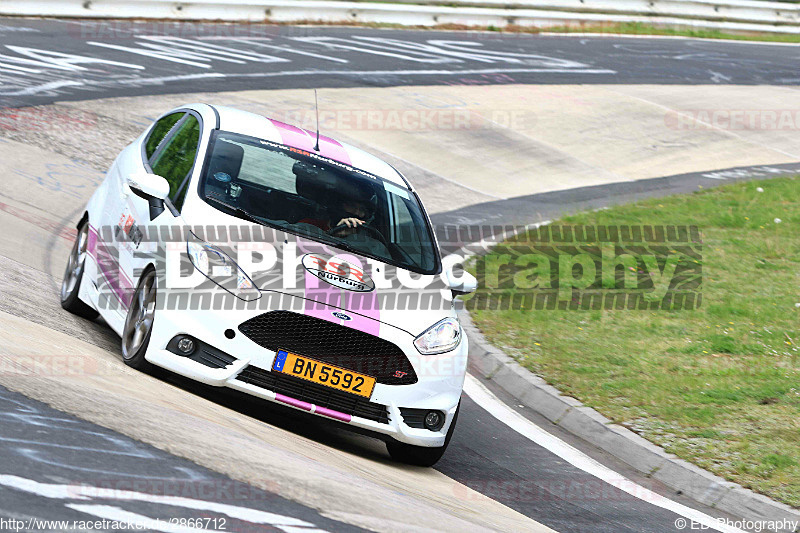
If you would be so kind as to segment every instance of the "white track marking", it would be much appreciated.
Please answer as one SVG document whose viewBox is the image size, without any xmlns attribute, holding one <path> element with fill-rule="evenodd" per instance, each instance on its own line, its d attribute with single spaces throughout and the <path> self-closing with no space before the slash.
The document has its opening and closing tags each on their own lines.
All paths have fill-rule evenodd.
<svg viewBox="0 0 800 533">
<path fill-rule="evenodd" d="M 195 74 L 168 76 L 151 78 L 145 78 L 139 79 L 135 78 L 124 80 L 119 80 L 111 83 L 110 85 L 118 84 L 123 85 L 135 85 L 139 84 L 144 85 L 162 84 L 167 82 L 206 79 L 224 78 L 228 76 L 221 73 L 205 73 L 201 74 Z M 101 85 L 104 83 L 100 83 L 97 85 Z"/>
<path fill-rule="evenodd" d="M 200 68 L 210 68 L 209 64 L 190 61 L 169 53 L 163 50 L 136 48 L 108 43 L 89 41 L 85 44 L 121 51 L 177 63 L 193 66 Z M 192 53 L 179 54 L 188 57 L 198 57 Z"/>
<path fill-rule="evenodd" d="M 505 68 L 495 69 L 489 68 L 452 71 L 444 70 L 386 70 L 364 71 L 332 70 L 304 70 L 294 71 L 260 72 L 241 74 L 229 73 L 231 74 L 215 73 L 151 78 L 139 77 L 128 78 L 111 82 L 98 81 L 85 79 L 81 82 L 73 81 L 66 81 L 52 82 L 45 84 L 11 92 L 0 92 L 0 96 L 14 96 L 31 95 L 68 86 L 97 86 L 112 87 L 116 85 L 145 85 L 160 84 L 171 81 L 208 78 L 262 78 L 296 76 L 323 76 L 327 75 L 361 77 L 368 76 L 413 75 L 431 75 L 450 76 L 499 73 L 569 73 L 592 74 L 616 74 L 616 71 L 604 69 L 558 69 L 536 68 Z M 206 69 L 210 66 L 198 64 Z M 100 45 L 111 47 L 117 45 Z"/>
<path fill-rule="evenodd" d="M 468 375 L 464 385 L 464 392 L 483 409 L 518 433 L 585 472 L 635 497 L 653 505 L 675 513 L 705 527 L 725 533 L 745 533 L 740 529 L 723 524 L 706 514 L 671 500 L 635 483 L 586 455 L 533 423 L 503 403 L 472 375 Z"/>
<path fill-rule="evenodd" d="M 140 514 L 127 511 L 115 506 L 103 505 L 69 504 L 65 504 L 65 507 L 100 518 L 123 524 L 135 524 L 138 528 L 167 533 L 204 533 L 208 530 L 180 526 L 178 523 L 172 523 L 167 521 L 154 519 Z"/>
<path fill-rule="evenodd" d="M 99 58 L 64 53 L 62 52 L 10 45 L 4 45 L 9 49 L 20 55 L 29 58 L 24 60 L 27 64 L 33 64 L 45 68 L 50 68 L 74 72 L 88 71 L 89 69 L 81 65 L 88 64 L 93 65 L 97 64 L 114 66 L 144 71 L 145 67 L 141 65 L 126 63 Z M 12 58 L 5 56 L 8 60 Z"/>
<path fill-rule="evenodd" d="M 34 95 L 43 92 L 53 91 L 65 87 L 75 87 L 85 85 L 81 82 L 68 80 L 62 81 L 55 81 L 32 87 L 0 93 L 0 96 L 25 96 Z"/>
<path fill-rule="evenodd" d="M 49 484 L 11 475 L 0 475 L 0 486 L 9 488 L 48 498 L 60 500 L 106 500 L 144 502 L 219 514 L 255 524 L 263 524 L 275 527 L 290 526 L 312 528 L 313 524 L 296 518 L 256 509 L 203 500 L 199 500 L 178 496 L 158 495 L 127 490 L 81 485 Z"/>
<path fill-rule="evenodd" d="M 15 65 L 0 62 L 0 69 L 7 69 L 33 74 L 37 74 L 41 73 L 41 70 L 32 69 Z M 0 55 L 0 58 L 9 57 L 7 56 Z"/>
<path fill-rule="evenodd" d="M 291 62 L 288 59 L 270 55 L 261 54 L 254 51 L 237 49 L 208 42 L 172 37 L 150 36 L 140 36 L 138 38 L 163 45 L 167 49 L 174 47 L 181 51 L 189 50 L 189 53 L 197 55 L 202 58 L 206 57 L 210 60 L 219 60 L 241 64 L 251 61 L 266 63 L 276 63 Z"/>
<path fill-rule="evenodd" d="M 412 69 L 400 70 L 382 70 L 366 71 L 344 70 L 308 70 L 286 71 L 240 74 L 227 74 L 226 77 L 277 77 L 297 75 L 302 76 L 311 75 L 315 76 L 334 75 L 362 77 L 367 76 L 412 75 L 435 75 L 450 76 L 479 74 L 514 73 L 569 73 L 592 74 L 616 74 L 616 71 L 605 69 L 560 68 L 490 68 L 486 69 L 444 70 L 416 70 Z"/>
<path fill-rule="evenodd" d="M 348 60 L 344 59 L 301 50 L 279 45 L 266 44 L 257 40 L 245 38 L 234 38 L 222 37 L 220 38 L 209 38 L 203 40 L 216 40 L 238 42 L 264 48 L 316 58 L 345 64 L 350 62 Z"/>
<path fill-rule="evenodd" d="M 315 37 L 291 37 L 292 40 L 305 43 L 312 43 L 331 50 L 345 50 L 364 53 L 415 62 L 424 63 L 461 63 L 462 61 L 457 59 L 445 57 L 440 55 L 427 53 L 416 50 L 411 53 L 416 55 L 401 54 L 397 47 L 392 47 L 379 44 L 349 40 L 345 38 L 326 36 L 317 36 Z"/>
</svg>

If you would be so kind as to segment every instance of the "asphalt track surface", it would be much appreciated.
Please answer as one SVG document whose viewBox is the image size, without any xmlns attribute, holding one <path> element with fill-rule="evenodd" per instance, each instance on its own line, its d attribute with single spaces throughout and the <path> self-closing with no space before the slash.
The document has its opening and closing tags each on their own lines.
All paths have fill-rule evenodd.
<svg viewBox="0 0 800 533">
<path fill-rule="evenodd" d="M 115 96 L 254 89 L 418 85 L 461 83 L 750 84 L 793 85 L 800 81 L 796 74 L 797 48 L 681 40 L 522 36 L 335 28 L 193 26 L 192 33 L 166 25 L 146 27 L 146 37 L 130 35 L 130 23 L 0 19 L 0 106 L 13 107 Z M 202 513 L 210 519 L 228 518 L 228 530 L 321 529 L 344 531 L 356 528 L 320 515 L 318 511 L 231 480 L 178 457 L 151 448 L 100 426 L 85 422 L 0 387 L 0 446 L 3 459 L 0 475 L 0 515 L 11 518 L 78 519 L 99 516 L 111 507 L 144 516 L 196 517 L 188 502 L 158 498 L 169 494 L 260 510 L 304 521 L 300 524 L 269 515 L 256 527 L 252 514 L 238 522 L 230 508 Z M 545 525 L 562 532 L 671 532 L 679 515 L 630 496 L 596 479 L 509 428 L 465 395 L 459 426 L 448 452 L 436 468 L 448 476 Z M 506 222 L 501 214 L 524 208 L 548 217 L 578 209 L 603 206 L 636 197 L 693 190 L 697 183 L 715 183 L 715 178 L 700 173 L 640 182 L 635 188 L 609 185 L 497 201 L 437 215 L 437 222 Z M 207 387 L 161 372 L 161 380 L 256 418 L 335 447 L 346 441 L 339 426 L 277 407 L 265 413 L 263 404 L 234 393 Z M 636 482 L 716 517 L 720 514 L 690 502 L 640 476 L 582 442 L 549 427 L 553 433 Z M 56 301 L 39 305 L 33 321 L 61 330 Z M 94 344 L 117 351 L 118 339 L 101 325 L 90 324 Z M 92 487 L 99 476 L 106 480 L 119 480 L 113 491 L 84 494 L 74 484 Z M 28 302 L 8 299 L 0 309 L 20 316 Z M 51 485 L 71 486 L 57 498 Z M 760 177 L 757 170 L 749 169 L 741 177 Z M 537 424 L 546 425 L 531 413 L 522 413 Z M 121 488 L 151 496 L 136 498 Z M 213 487 L 211 492 L 198 491 L 197 487 Z"/>
<path fill-rule="evenodd" d="M 17 521 L 18 525 L 0 524 L 0 530 L 53 531 L 73 529 L 48 522 L 101 520 L 106 507 L 113 506 L 138 517 L 187 518 L 206 517 L 215 529 L 234 531 L 253 531 L 253 518 L 262 519 L 259 530 L 278 531 L 279 525 L 312 531 L 316 528 L 328 530 L 361 531 L 355 527 L 323 517 L 318 512 L 269 492 L 260 490 L 95 425 L 57 411 L 39 402 L 0 387 L 0 454 L 4 458 L 0 478 L 0 517 Z M 152 524 L 151 530 L 168 530 L 170 523 Z M 57 494 L 51 487 L 65 487 L 64 494 Z M 228 507 L 214 510 L 213 503 Z M 79 509 L 80 505 L 91 505 L 92 509 Z"/>
<path fill-rule="evenodd" d="M 387 30 L 343 27 L 308 27 L 114 22 L 56 20 L 3 19 L 0 25 L 0 104 L 9 107 L 93 98 L 187 92 L 290 88 L 515 83 L 550 84 L 682 84 L 796 85 L 800 80 L 796 67 L 798 54 L 797 47 L 724 42 L 624 38 L 512 35 L 477 33 Z"/>
</svg>

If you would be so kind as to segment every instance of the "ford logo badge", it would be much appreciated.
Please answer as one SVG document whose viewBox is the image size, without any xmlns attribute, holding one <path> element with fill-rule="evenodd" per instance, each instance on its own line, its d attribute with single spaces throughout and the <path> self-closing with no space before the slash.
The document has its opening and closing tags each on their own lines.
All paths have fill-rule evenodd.
<svg viewBox="0 0 800 533">
<path fill-rule="evenodd" d="M 338 319 L 347 321 L 352 320 L 350 316 L 344 313 L 338 312 L 332 312 L 332 315 Z"/>
</svg>

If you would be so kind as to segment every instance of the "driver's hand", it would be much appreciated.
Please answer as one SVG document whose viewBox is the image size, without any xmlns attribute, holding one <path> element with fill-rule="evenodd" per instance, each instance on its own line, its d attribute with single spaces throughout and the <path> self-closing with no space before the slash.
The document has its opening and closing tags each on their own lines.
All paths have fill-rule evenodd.
<svg viewBox="0 0 800 533">
<path fill-rule="evenodd" d="M 365 223 L 363 220 L 353 217 L 348 218 L 344 218 L 339 221 L 336 226 L 346 225 L 346 226 L 351 228 L 355 228 Z"/>
</svg>

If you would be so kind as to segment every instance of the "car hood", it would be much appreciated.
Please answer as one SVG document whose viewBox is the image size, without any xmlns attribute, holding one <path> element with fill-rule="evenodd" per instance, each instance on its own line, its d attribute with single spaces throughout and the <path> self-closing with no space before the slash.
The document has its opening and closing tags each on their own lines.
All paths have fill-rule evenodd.
<svg viewBox="0 0 800 533">
<path fill-rule="evenodd" d="M 190 226 L 194 236 L 218 247 L 231 257 L 261 292 L 260 309 L 287 309 L 376 334 L 381 324 L 400 329 L 415 337 L 443 318 L 456 316 L 450 291 L 441 274 L 425 276 L 358 254 L 287 232 L 254 224 L 240 225 L 242 220 L 224 214 L 227 223 L 235 219 L 237 226 Z M 215 210 L 216 219 L 222 214 Z"/>
<path fill-rule="evenodd" d="M 444 317 L 455 316 L 449 291 L 439 275 L 422 276 L 401 268 L 299 237 L 292 236 L 276 247 L 275 268 L 270 271 L 253 273 L 253 281 L 265 297 L 288 296 L 296 300 L 280 304 L 316 317 L 365 331 L 376 335 L 380 323 L 395 327 L 416 337 Z"/>
</svg>

